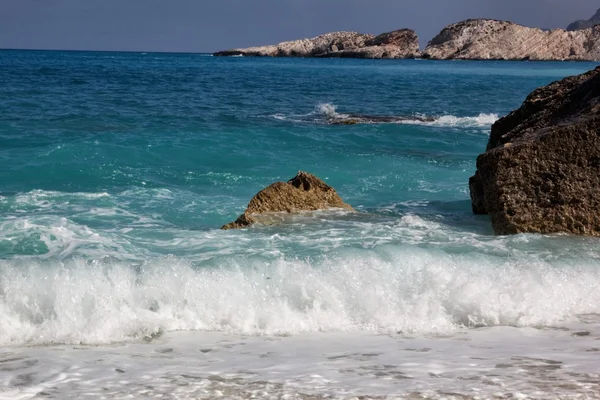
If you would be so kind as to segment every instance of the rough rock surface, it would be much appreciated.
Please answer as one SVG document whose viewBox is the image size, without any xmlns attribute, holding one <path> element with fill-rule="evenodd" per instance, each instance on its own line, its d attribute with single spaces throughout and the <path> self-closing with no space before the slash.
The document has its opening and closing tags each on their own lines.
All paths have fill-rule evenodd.
<svg viewBox="0 0 600 400">
<path fill-rule="evenodd" d="M 572 31 L 590 28 L 600 24 L 600 9 L 598 9 L 598 10 L 594 16 L 588 20 L 581 20 L 571 23 L 567 28 L 568 31 Z"/>
<path fill-rule="evenodd" d="M 522 106 L 494 124 L 486 152 L 477 158 L 477 173 L 469 180 L 474 213 L 489 213 L 496 234 L 511 234 L 523 232 L 538 232 L 542 233 L 563 232 L 600 236 L 600 67 L 585 74 L 567 78 L 536 90 L 528 96 Z"/>
<path fill-rule="evenodd" d="M 256 222 L 256 216 L 262 214 L 286 212 L 291 213 L 302 211 L 310 211 L 337 208 L 352 210 L 352 207 L 344 202 L 333 188 L 315 176 L 306 172 L 299 171 L 297 175 L 287 182 L 277 182 L 260 191 L 251 200 L 245 212 L 234 222 L 224 225 L 221 229 L 235 229 L 247 227 Z"/>
<path fill-rule="evenodd" d="M 234 56 L 238 55 L 249 56 L 290 57 L 324 57 L 357 58 L 413 58 L 419 55 L 419 49 L 418 38 L 415 31 L 405 29 L 382 34 L 378 36 L 353 32 L 337 32 L 329 33 L 315 37 L 315 38 L 284 42 L 274 45 L 227 50 L 214 53 L 215 56 Z"/>
<path fill-rule="evenodd" d="M 525 27 L 512 22 L 482 19 L 464 21 L 448 26 L 430 42 L 422 54 L 422 58 L 439 59 L 515 60 L 600 60 L 600 26 L 583 30 L 568 32 L 561 29 L 546 31 L 540 29 Z"/>
</svg>

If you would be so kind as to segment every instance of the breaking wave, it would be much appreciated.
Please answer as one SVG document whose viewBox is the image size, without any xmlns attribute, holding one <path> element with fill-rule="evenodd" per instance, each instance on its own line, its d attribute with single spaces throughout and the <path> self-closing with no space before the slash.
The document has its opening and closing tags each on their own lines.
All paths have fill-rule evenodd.
<svg viewBox="0 0 600 400">
<path fill-rule="evenodd" d="M 381 115 L 351 114 L 341 113 L 337 111 L 337 106 L 331 103 L 319 103 L 312 112 L 305 114 L 294 114 L 290 115 L 276 114 L 271 117 L 275 119 L 285 121 L 304 123 L 330 123 L 342 125 L 349 124 L 398 123 L 396 124 L 419 125 L 459 128 L 488 128 L 499 119 L 499 115 L 494 113 L 481 113 L 476 116 L 466 116 L 444 115 L 439 116 L 417 114 L 404 116 L 398 115 Z"/>
<path fill-rule="evenodd" d="M 374 250 L 348 249 L 338 255 L 305 259 L 268 258 L 255 256 L 245 258 L 223 257 L 211 267 L 198 267 L 186 260 L 172 256 L 153 258 L 141 263 L 130 263 L 109 258 L 105 260 L 86 260 L 73 258 L 61 261 L 25 259 L 2 260 L 0 267 L 0 345 L 67 343 L 101 344 L 155 337 L 163 332 L 179 330 L 203 330 L 255 335 L 272 334 L 294 334 L 323 331 L 362 331 L 382 333 L 446 333 L 469 327 L 492 326 L 547 326 L 581 314 L 596 312 L 600 299 L 600 266 L 595 260 L 579 266 L 525 256 L 519 260 L 467 255 L 455 255 L 409 246 L 384 245 Z"/>
</svg>

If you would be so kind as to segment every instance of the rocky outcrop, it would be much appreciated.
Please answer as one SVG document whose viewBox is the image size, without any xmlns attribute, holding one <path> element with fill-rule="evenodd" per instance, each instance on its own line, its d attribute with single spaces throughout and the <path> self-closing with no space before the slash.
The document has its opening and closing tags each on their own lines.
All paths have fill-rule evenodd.
<svg viewBox="0 0 600 400">
<path fill-rule="evenodd" d="M 328 33 L 314 38 L 283 42 L 276 45 L 227 50 L 214 53 L 215 56 L 255 56 L 278 57 L 327 57 L 350 58 L 413 58 L 419 55 L 419 49 L 418 38 L 415 31 L 405 29 L 382 34 L 378 36 L 353 32 L 340 32 Z"/>
<path fill-rule="evenodd" d="M 547 31 L 535 28 L 531 28 L 505 21 L 481 19 L 460 22 L 447 27 L 431 41 L 423 52 L 422 57 L 432 59 L 507 60 L 600 60 L 600 26 L 583 30 L 569 32 L 560 29 Z"/>
<path fill-rule="evenodd" d="M 542 233 L 563 232 L 600 236 L 600 66 L 594 70 L 582 75 L 567 78 L 538 89 L 529 95 L 521 107 L 498 121 L 493 126 L 486 152 L 477 158 L 477 173 L 470 181 L 473 212 L 490 214 L 494 229 L 497 234 L 511 234 L 523 232 L 538 232 Z"/>
<path fill-rule="evenodd" d="M 299 171 L 297 175 L 287 182 L 277 182 L 262 190 L 252 198 L 245 212 L 234 222 L 224 225 L 221 229 L 237 229 L 247 227 L 260 220 L 260 215 L 276 213 L 293 213 L 303 211 L 311 211 L 338 208 L 353 210 L 351 206 L 345 203 L 333 188 L 315 176 L 306 172 Z"/>
<path fill-rule="evenodd" d="M 573 31 L 585 29 L 594 27 L 596 25 L 600 25 L 600 9 L 598 9 L 598 10 L 594 16 L 588 20 L 580 20 L 572 23 L 567 27 L 567 31 Z"/>
<path fill-rule="evenodd" d="M 434 122 L 436 118 L 428 117 L 412 116 L 408 117 L 396 116 L 384 116 L 360 114 L 337 114 L 334 116 L 327 117 L 327 123 L 334 125 L 345 125 L 368 124 L 394 123 L 411 122 Z"/>
</svg>

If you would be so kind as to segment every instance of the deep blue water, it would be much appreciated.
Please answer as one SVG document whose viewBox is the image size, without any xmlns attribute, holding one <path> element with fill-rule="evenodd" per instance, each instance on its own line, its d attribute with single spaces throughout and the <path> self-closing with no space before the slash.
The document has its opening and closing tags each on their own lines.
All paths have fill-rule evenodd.
<svg viewBox="0 0 600 400">
<path fill-rule="evenodd" d="M 296 311 L 292 319 L 311 319 L 299 330 L 444 330 L 478 321 L 491 325 L 542 324 L 598 308 L 588 303 L 570 307 L 599 286 L 599 272 L 579 273 L 599 266 L 596 239 L 527 235 L 505 238 L 493 237 L 488 219 L 471 215 L 467 181 L 474 171 L 476 156 L 484 150 L 492 122 L 520 105 L 528 93 L 540 85 L 596 67 L 593 63 L 485 62 L 401 60 L 217 58 L 198 54 L 0 51 L 0 318 L 13 323 L 0 323 L 0 343 L 55 340 L 110 341 L 157 329 L 196 329 L 268 332 L 286 331 L 281 303 Z M 306 170 L 328 181 L 360 214 L 320 213 L 295 218 L 280 225 L 225 232 L 217 228 L 239 216 L 255 192 L 275 181 L 292 178 L 298 170 Z M 432 123 L 329 125 L 325 119 L 334 113 L 435 117 Z M 130 331 L 120 326 L 100 338 L 91 320 L 124 314 L 126 303 L 141 325 Z M 511 306 L 494 303 L 494 282 L 530 282 L 517 290 Z M 348 317 L 336 327 L 308 315 L 320 308 L 338 313 L 341 307 Z M 578 288 L 561 293 L 563 303 L 544 279 L 558 279 L 554 271 Z M 377 283 L 382 284 L 380 300 L 362 303 L 350 299 Z M 414 313 L 423 306 L 414 299 L 427 295 L 441 307 L 434 317 Z M 256 320 L 240 323 L 222 310 L 241 313 L 245 306 L 257 312 Z M 325 296 L 313 281 L 302 281 L 315 275 L 340 295 L 334 299 Z M 475 290 L 469 304 L 454 304 L 454 291 Z M 536 308 L 538 300 L 522 297 L 535 286 L 550 309 Z M 373 307 L 403 319 L 366 317 Z M 435 281 L 440 275 L 463 276 L 469 282 Z M 407 287 L 383 285 L 392 279 L 405 279 Z M 229 290 L 237 294 L 228 301 L 218 296 Z M 180 295 L 183 286 L 200 297 Z M 60 302 L 64 298 L 74 299 L 69 307 Z M 364 270 L 378 271 L 365 277 Z M 272 283 L 264 287 L 267 274 Z M 118 285 L 128 281 L 128 290 Z"/>
</svg>

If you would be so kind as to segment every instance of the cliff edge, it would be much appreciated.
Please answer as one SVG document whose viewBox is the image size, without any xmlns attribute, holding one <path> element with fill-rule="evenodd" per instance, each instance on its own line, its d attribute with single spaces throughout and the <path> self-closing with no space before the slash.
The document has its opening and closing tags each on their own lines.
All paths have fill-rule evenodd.
<svg viewBox="0 0 600 400">
<path fill-rule="evenodd" d="M 423 52 L 422 57 L 430 59 L 499 60 L 560 60 L 595 61 L 600 60 L 600 26 L 571 32 L 560 29 L 547 31 L 535 28 L 530 28 L 506 21 L 502 21 L 486 19 L 474 19 L 453 24 L 445 28 L 431 41 Z"/>
</svg>

